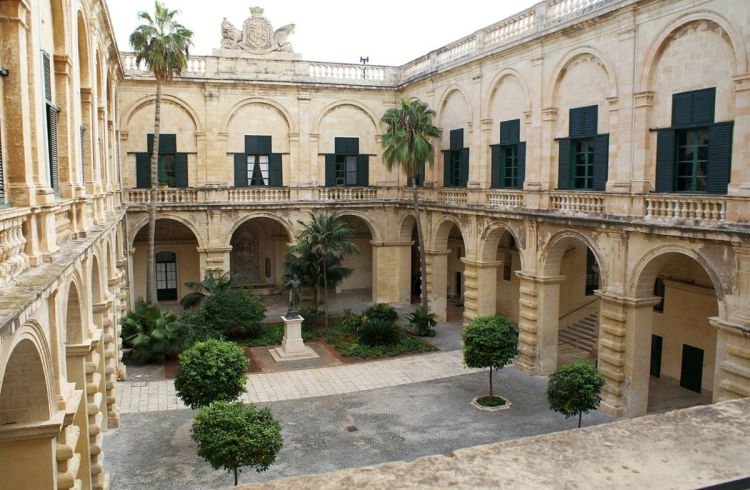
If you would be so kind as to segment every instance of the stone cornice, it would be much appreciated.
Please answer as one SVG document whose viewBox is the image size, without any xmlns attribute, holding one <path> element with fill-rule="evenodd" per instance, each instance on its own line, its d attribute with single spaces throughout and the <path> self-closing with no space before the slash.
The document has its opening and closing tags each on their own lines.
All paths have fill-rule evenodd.
<svg viewBox="0 0 750 490">
<path fill-rule="evenodd" d="M 65 413 L 59 411 L 48 420 L 40 422 L 25 423 L 0 426 L 0 444 L 12 442 L 25 441 L 43 439 L 51 439 L 57 436 L 64 424 Z"/>
</svg>

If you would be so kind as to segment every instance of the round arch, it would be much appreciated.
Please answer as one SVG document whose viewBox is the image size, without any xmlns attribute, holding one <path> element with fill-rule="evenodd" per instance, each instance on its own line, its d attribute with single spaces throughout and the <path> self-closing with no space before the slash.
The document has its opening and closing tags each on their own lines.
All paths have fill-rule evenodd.
<svg viewBox="0 0 750 490">
<path fill-rule="evenodd" d="M 220 128 L 220 133 L 227 133 L 229 126 L 237 113 L 245 107 L 256 104 L 269 106 L 275 109 L 285 120 L 290 133 L 294 133 L 298 132 L 293 119 L 288 111 L 285 107 L 274 100 L 260 97 L 251 97 L 253 98 L 244 99 L 233 106 L 222 121 Z"/>
<path fill-rule="evenodd" d="M 399 240 L 402 242 L 408 242 L 412 240 L 412 235 L 414 230 L 416 226 L 416 220 L 414 212 L 407 212 L 401 217 L 399 225 Z"/>
<path fill-rule="evenodd" d="M 706 21 L 713 23 L 723 30 L 728 39 L 735 56 L 735 76 L 746 73 L 748 68 L 747 57 L 741 35 L 731 22 L 715 12 L 708 10 L 700 10 L 681 16 L 663 29 L 651 46 L 646 57 L 642 74 L 638 79 L 638 87 L 637 92 L 642 92 L 650 89 L 653 69 L 670 40 L 678 31 L 693 22 Z"/>
<path fill-rule="evenodd" d="M 482 109 L 485 118 L 489 118 L 491 113 L 492 101 L 500 84 L 507 78 L 515 78 L 526 95 L 526 112 L 531 111 L 531 91 L 528 85 L 519 72 L 512 68 L 504 68 L 495 76 L 489 86 Z"/>
<path fill-rule="evenodd" d="M 339 107 L 346 106 L 351 106 L 364 112 L 370 120 L 377 134 L 379 131 L 379 120 L 371 109 L 362 103 L 355 100 L 346 99 L 334 102 L 325 107 L 321 112 L 313 127 L 312 134 L 319 134 L 321 124 L 329 112 Z"/>
<path fill-rule="evenodd" d="M 629 284 L 630 295 L 635 298 L 646 298 L 653 297 L 653 289 L 656 278 L 663 266 L 674 256 L 685 256 L 695 261 L 705 271 L 711 282 L 716 293 L 719 313 L 720 317 L 725 318 L 724 297 L 724 291 L 721 284 L 720 275 L 717 270 L 706 257 L 689 247 L 672 244 L 655 247 L 643 255 L 639 260 L 633 270 L 634 271 Z"/>
<path fill-rule="evenodd" d="M 454 92 L 459 94 L 463 100 L 468 114 L 467 122 L 473 121 L 473 109 L 470 102 L 470 98 L 463 88 L 456 84 L 452 84 L 444 91 L 437 106 L 438 107 L 437 114 L 437 119 L 442 125 L 442 119 L 445 107 L 450 97 Z"/>
<path fill-rule="evenodd" d="M 600 271 L 600 289 L 605 290 L 609 283 L 608 278 L 608 270 L 605 264 L 607 263 L 602 260 L 602 255 L 596 244 L 592 238 L 582 233 L 571 230 L 566 230 L 554 234 L 547 243 L 542 252 L 541 256 L 542 272 L 544 276 L 556 276 L 560 274 L 563 256 L 569 245 L 577 243 L 582 243 L 593 253 Z"/>
<path fill-rule="evenodd" d="M 188 220 L 176 215 L 168 214 L 160 214 L 156 221 L 165 220 L 172 220 L 184 225 L 192 232 L 198 243 L 198 248 L 205 248 L 205 240 L 193 223 Z M 132 228 L 130 243 L 131 247 L 133 247 L 138 233 L 149 223 L 149 218 L 145 217 L 136 223 Z"/>
<path fill-rule="evenodd" d="M 491 262 L 496 260 L 497 250 L 501 240 L 505 233 L 510 234 L 519 248 L 519 255 L 521 263 L 521 269 L 524 270 L 525 259 L 524 254 L 525 250 L 521 246 L 521 242 L 518 237 L 518 231 L 509 225 L 496 223 L 487 227 L 482 235 L 480 255 L 482 261 Z"/>
<path fill-rule="evenodd" d="M 69 53 L 68 38 L 67 34 L 69 22 L 64 0 L 50 0 L 52 12 L 52 17 L 53 39 L 55 50 L 55 54 L 60 55 L 66 55 Z"/>
<path fill-rule="evenodd" d="M 79 73 L 79 83 L 82 88 L 91 88 L 92 84 L 90 69 L 91 61 L 90 46 L 90 40 L 88 30 L 85 19 L 88 18 L 82 8 L 76 11 L 78 65 Z"/>
<path fill-rule="evenodd" d="M 86 337 L 86 317 L 82 293 L 83 290 L 81 278 L 76 270 L 69 281 L 65 293 L 61 298 L 65 298 L 64 307 L 64 311 L 61 317 L 65 319 L 64 329 L 66 333 L 65 338 L 65 344 L 78 344 L 83 342 Z M 80 324 L 76 326 L 71 325 L 72 321 L 76 321 Z M 71 307 L 76 308 L 76 310 L 70 310 Z"/>
<path fill-rule="evenodd" d="M 547 94 L 547 99 L 545 107 L 550 107 L 554 106 L 560 84 L 568 68 L 576 59 L 587 56 L 592 56 L 603 69 L 607 77 L 609 88 L 609 93 L 606 97 L 616 97 L 618 93 L 616 75 L 613 65 L 604 57 L 600 51 L 593 47 L 589 46 L 581 46 L 567 53 L 556 67 L 553 73 L 552 83 Z"/>
<path fill-rule="evenodd" d="M 107 278 L 106 272 L 106 264 L 101 260 L 99 251 L 94 251 L 91 255 L 90 259 L 89 274 L 90 280 L 89 284 L 92 295 L 91 294 L 92 303 L 101 303 L 103 298 L 106 296 L 106 286 L 105 286 Z"/>
<path fill-rule="evenodd" d="M 14 356 L 19 354 L 31 359 L 38 364 L 32 368 L 32 376 L 37 383 L 41 382 L 44 387 L 44 395 L 39 397 L 39 402 L 44 397 L 44 403 L 39 403 L 38 413 L 32 416 L 36 421 L 47 420 L 54 412 L 54 380 L 52 364 L 52 357 L 43 328 L 36 321 L 30 320 L 16 330 L 12 337 L 3 343 L 3 348 L 0 352 L 0 410 L 11 408 L 2 405 L 4 390 L 13 388 L 5 380 L 7 374 L 14 369 L 13 360 Z M 27 390 L 31 387 L 28 379 L 19 379 L 22 388 Z M 24 369 L 20 371 L 28 376 L 29 370 Z"/>
<path fill-rule="evenodd" d="M 227 235 L 225 245 L 225 246 L 230 248 L 232 239 L 236 231 L 244 224 L 255 219 L 262 218 L 268 219 L 275 222 L 281 226 L 286 232 L 290 242 L 293 242 L 295 236 L 292 225 L 283 218 L 274 214 L 265 212 L 255 212 L 250 214 L 243 216 L 234 223 Z"/>
<path fill-rule="evenodd" d="M 341 218 L 352 217 L 358 218 L 365 223 L 369 230 L 373 241 L 378 242 L 382 241 L 382 236 L 379 232 L 376 225 L 369 216 L 365 213 L 360 212 L 355 210 L 348 210 L 341 212 L 336 212 L 336 215 Z"/>
<path fill-rule="evenodd" d="M 451 230 L 454 225 L 457 227 L 461 235 L 462 239 L 466 244 L 468 235 L 466 234 L 459 221 L 452 217 L 448 216 L 444 216 L 439 222 L 435 229 L 431 242 L 433 250 L 439 251 L 447 249 L 449 236 Z"/>
<path fill-rule="evenodd" d="M 162 102 L 172 103 L 180 108 L 190 117 L 197 132 L 203 132 L 204 130 L 201 124 L 198 115 L 188 103 L 177 97 L 167 94 L 162 94 Z M 134 102 L 127 108 L 123 112 L 121 119 L 123 124 L 122 127 L 128 128 L 132 118 L 139 110 L 155 101 L 155 95 L 148 95 Z"/>
</svg>

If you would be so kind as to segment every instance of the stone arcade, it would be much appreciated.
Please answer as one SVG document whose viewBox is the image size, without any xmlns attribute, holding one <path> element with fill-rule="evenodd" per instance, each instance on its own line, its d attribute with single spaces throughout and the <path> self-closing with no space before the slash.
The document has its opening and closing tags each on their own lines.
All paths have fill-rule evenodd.
<svg viewBox="0 0 750 490">
<path fill-rule="evenodd" d="M 382 166 L 380 115 L 404 96 L 418 96 L 434 108 L 444 137 L 437 143 L 438 161 L 422 177 L 429 302 L 440 318 L 500 313 L 520 327 L 518 370 L 545 375 L 570 358 L 594 358 L 607 381 L 602 409 L 615 417 L 647 414 L 651 392 L 681 385 L 712 402 L 750 396 L 750 167 L 747 162 L 750 149 L 750 3 L 726 0 L 548 0 L 399 67 L 310 62 L 295 54 L 289 41 L 294 25 L 275 30 L 257 7 L 240 29 L 225 19 L 216 55 L 191 57 L 186 72 L 164 87 L 160 156 L 165 162 L 164 188 L 158 189 L 157 259 L 177 272 L 158 294 L 166 307 L 185 294 L 185 281 L 198 281 L 206 270 L 245 271 L 259 294 L 278 294 L 285 254 L 307 212 L 335 210 L 351 224 L 361 255 L 346 260 L 356 272 L 342 283 L 342 291 L 367 290 L 374 301 L 396 304 L 412 302 L 416 267 L 415 228 L 404 175 Z M 120 362 L 119 320 L 145 291 L 149 135 L 153 130 L 154 82 L 129 52 L 118 52 L 104 0 L 0 0 L 0 66 L 9 72 L 0 78 L 0 191 L 6 206 L 0 210 L 0 281 L 3 291 L 0 331 L 0 458 L 4 482 L 23 482 L 34 488 L 108 488 L 107 471 L 102 465 L 102 432 L 119 424 L 115 378 L 126 376 Z"/>
</svg>

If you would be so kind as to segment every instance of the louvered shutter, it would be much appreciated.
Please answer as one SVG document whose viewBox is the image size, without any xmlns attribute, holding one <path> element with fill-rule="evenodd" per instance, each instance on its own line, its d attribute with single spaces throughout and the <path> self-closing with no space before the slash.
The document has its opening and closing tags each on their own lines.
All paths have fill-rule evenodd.
<svg viewBox="0 0 750 490">
<path fill-rule="evenodd" d="M 151 154 L 153 153 L 154 139 L 154 134 L 147 134 L 147 151 L 150 155 Z"/>
<path fill-rule="evenodd" d="M 518 143 L 520 140 L 520 120 L 516 118 L 515 120 L 503 121 L 500 126 L 500 145 L 509 145 Z"/>
<path fill-rule="evenodd" d="M 570 109 L 569 114 L 569 137 L 574 138 L 591 137 L 596 136 L 598 124 L 598 106 L 597 105 Z"/>
<path fill-rule="evenodd" d="M 235 187 L 248 187 L 247 160 L 246 154 L 242 153 L 235 153 L 234 156 L 234 183 Z"/>
<path fill-rule="evenodd" d="M 583 130 L 585 136 L 595 136 L 598 131 L 598 106 L 594 105 L 595 106 L 591 106 L 583 108 Z"/>
<path fill-rule="evenodd" d="M 655 186 L 656 192 L 665 193 L 674 192 L 675 155 L 676 150 L 675 143 L 675 130 L 669 128 L 657 130 L 656 172 L 656 181 Z"/>
<path fill-rule="evenodd" d="M 558 190 L 568 190 L 570 187 L 569 183 L 570 177 L 570 138 L 563 138 L 559 140 L 559 158 L 558 181 Z"/>
<path fill-rule="evenodd" d="M 594 143 L 593 177 L 593 190 L 602 192 L 606 190 L 606 184 L 608 177 L 609 136 L 607 133 L 603 135 L 599 135 L 595 138 Z"/>
<path fill-rule="evenodd" d="M 450 155 L 451 152 L 448 150 L 443 151 L 444 172 L 444 176 L 443 187 L 451 187 L 452 185 L 450 177 L 451 174 Z"/>
<path fill-rule="evenodd" d="M 175 153 L 175 187 L 180 188 L 184 188 L 188 187 L 188 155 L 185 153 Z"/>
<path fill-rule="evenodd" d="M 518 144 L 517 165 L 518 163 L 518 182 L 517 187 L 522 190 L 524 186 L 525 177 L 526 155 L 526 142 L 522 142 Z"/>
<path fill-rule="evenodd" d="M 501 150 L 500 145 L 491 145 L 491 188 L 502 188 L 500 179 L 504 171 L 502 164 L 501 154 Z"/>
<path fill-rule="evenodd" d="M 58 146 L 57 133 L 57 119 L 58 113 L 57 109 L 50 105 L 48 105 L 48 119 L 49 143 L 50 185 L 54 190 L 58 190 L 59 186 Z"/>
<path fill-rule="evenodd" d="M 150 155 L 147 153 L 136 153 L 136 188 L 151 188 L 151 182 Z"/>
<path fill-rule="evenodd" d="M 325 185 L 328 187 L 332 187 L 336 186 L 336 155 L 332 154 L 326 154 L 325 157 Z"/>
<path fill-rule="evenodd" d="M 270 155 L 272 151 L 272 136 L 249 135 L 245 135 L 245 150 L 246 154 L 257 155 Z"/>
<path fill-rule="evenodd" d="M 274 187 L 283 187 L 282 161 L 282 154 L 274 153 L 269 155 L 269 186 Z"/>
<path fill-rule="evenodd" d="M 713 194 L 726 194 L 731 174 L 731 160 L 733 129 L 734 122 L 729 121 L 712 125 L 709 131 L 708 166 L 707 175 L 707 192 Z"/>
<path fill-rule="evenodd" d="M 369 155 L 358 155 L 357 160 L 357 186 L 369 186 Z"/>
<path fill-rule="evenodd" d="M 44 80 L 43 81 L 44 86 L 43 86 L 45 101 L 52 103 L 52 84 L 51 61 L 50 56 L 47 52 L 42 52 L 43 76 Z"/>
<path fill-rule="evenodd" d="M 159 140 L 159 154 L 175 154 L 177 149 L 176 146 L 176 134 L 161 134 Z"/>
<path fill-rule="evenodd" d="M 463 148 L 464 144 L 463 145 L 464 139 L 464 129 L 456 129 L 450 131 L 450 150 L 458 150 Z"/>
<path fill-rule="evenodd" d="M 692 95 L 692 124 L 697 125 L 708 125 L 714 123 L 715 111 L 715 88 L 694 91 Z"/>
<path fill-rule="evenodd" d="M 336 137 L 334 143 L 335 148 L 334 150 L 337 155 L 359 155 L 359 138 L 343 137 Z"/>
<path fill-rule="evenodd" d="M 469 148 L 465 148 L 461 150 L 460 166 L 459 177 L 460 180 L 459 185 L 461 187 L 466 187 L 468 183 L 469 173 L 469 164 L 470 160 L 469 155 Z"/>
</svg>

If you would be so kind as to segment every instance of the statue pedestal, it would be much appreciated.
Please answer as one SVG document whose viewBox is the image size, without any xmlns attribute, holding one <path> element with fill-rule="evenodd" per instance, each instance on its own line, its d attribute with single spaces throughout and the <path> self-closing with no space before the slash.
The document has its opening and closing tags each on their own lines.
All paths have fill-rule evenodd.
<svg viewBox="0 0 750 490">
<path fill-rule="evenodd" d="M 304 345 L 301 332 L 303 317 L 298 315 L 293 318 L 280 317 L 284 320 L 284 336 L 282 346 L 271 349 L 269 349 L 269 353 L 276 362 L 293 361 L 298 360 L 318 358 L 318 354 L 314 352 L 311 348 Z"/>
</svg>

